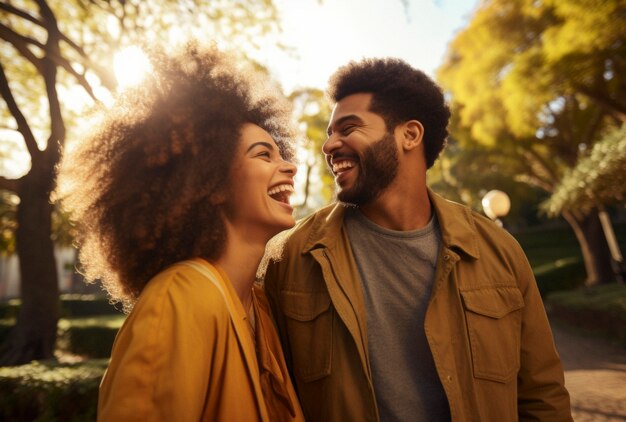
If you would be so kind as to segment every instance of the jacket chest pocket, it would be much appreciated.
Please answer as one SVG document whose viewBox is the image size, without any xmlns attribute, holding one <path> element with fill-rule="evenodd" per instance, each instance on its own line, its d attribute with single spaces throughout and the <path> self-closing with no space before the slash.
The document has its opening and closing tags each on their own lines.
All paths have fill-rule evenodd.
<svg viewBox="0 0 626 422">
<path fill-rule="evenodd" d="M 295 372 L 305 383 L 317 380 L 329 375 L 331 368 L 332 328 L 332 316 L 333 312 L 329 295 L 325 292 L 319 292 L 311 293 L 307 292 L 281 291 L 281 297 L 282 309 L 286 317 L 287 327 Z"/>
<path fill-rule="evenodd" d="M 490 287 L 460 292 L 463 299 L 474 373 L 474 377 L 500 382 L 508 382 L 516 376 L 520 366 L 520 350 L 523 298 L 517 287 Z"/>
</svg>

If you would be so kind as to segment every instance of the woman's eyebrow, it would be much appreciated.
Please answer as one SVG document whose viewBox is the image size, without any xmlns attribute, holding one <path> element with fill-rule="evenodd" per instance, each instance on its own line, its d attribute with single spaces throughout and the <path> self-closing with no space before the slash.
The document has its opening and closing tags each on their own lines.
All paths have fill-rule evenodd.
<svg viewBox="0 0 626 422">
<path fill-rule="evenodd" d="M 267 142 L 261 141 L 257 142 L 256 142 L 249 146 L 246 152 L 248 152 L 254 148 L 255 147 L 260 145 L 266 147 L 272 151 L 274 150 L 274 146 L 271 144 Z"/>
</svg>

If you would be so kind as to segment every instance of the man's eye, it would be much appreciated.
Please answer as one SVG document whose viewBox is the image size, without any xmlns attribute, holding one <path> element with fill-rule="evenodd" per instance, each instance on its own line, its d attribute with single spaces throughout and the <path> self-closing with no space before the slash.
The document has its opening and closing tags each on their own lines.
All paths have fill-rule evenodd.
<svg viewBox="0 0 626 422">
<path fill-rule="evenodd" d="M 257 154 L 257 157 L 263 157 L 270 158 L 270 153 L 267 151 L 262 151 Z"/>
<path fill-rule="evenodd" d="M 341 133 L 346 134 L 348 134 L 354 130 L 355 126 L 353 125 L 350 125 L 342 127 L 341 132 Z"/>
</svg>

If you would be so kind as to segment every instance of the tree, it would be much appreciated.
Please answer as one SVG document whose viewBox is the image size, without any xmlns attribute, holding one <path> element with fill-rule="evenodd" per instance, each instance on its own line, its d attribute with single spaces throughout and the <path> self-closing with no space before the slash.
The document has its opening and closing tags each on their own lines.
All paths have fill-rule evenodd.
<svg viewBox="0 0 626 422">
<path fill-rule="evenodd" d="M 0 106 L 0 113 L 9 124 L 9 129 L 20 133 L 31 160 L 30 170 L 18 180 L 0 176 L 0 188 L 14 193 L 19 199 L 17 210 L 16 249 L 20 259 L 21 293 L 22 303 L 15 327 L 0 354 L 0 365 L 12 365 L 53 357 L 58 316 L 58 286 L 51 234 L 53 225 L 51 195 L 55 187 L 55 167 L 59 160 L 61 150 L 77 116 L 76 102 L 99 103 L 117 88 L 115 78 L 111 71 L 114 54 L 127 45 L 165 43 L 172 37 L 208 33 L 226 46 L 259 46 L 257 41 L 278 31 L 276 12 L 272 0 L 236 0 L 227 3 L 202 0 L 148 2 L 137 0 L 73 0 L 48 4 L 47 0 L 26 1 L 0 2 L 0 94 L 5 101 Z"/>
<path fill-rule="evenodd" d="M 305 170 L 306 168 L 304 196 L 302 203 L 297 205 L 296 212 L 299 217 L 305 216 L 312 211 L 329 202 L 333 193 L 334 179 L 328 168 L 322 153 L 322 146 L 327 138 L 327 127 L 331 112 L 328 102 L 324 98 L 323 91 L 313 88 L 303 88 L 292 92 L 289 98 L 294 105 L 294 110 L 300 130 L 304 135 L 306 144 L 303 146 L 306 157 Z M 316 203 L 311 203 L 312 195 L 322 202 Z M 315 195 L 310 194 L 315 191 Z"/>
<path fill-rule="evenodd" d="M 603 139 L 594 144 L 589 154 L 580 159 L 575 167 L 567 171 L 555 189 L 551 197 L 542 204 L 542 208 L 550 215 L 558 215 L 564 211 L 586 213 L 599 206 L 606 206 L 616 204 L 624 204 L 626 200 L 626 141 L 626 124 L 610 133 Z"/>
<path fill-rule="evenodd" d="M 618 0 L 582 0 L 575 2 L 564 0 L 492 0 L 481 3 L 467 28 L 460 32 L 450 45 L 447 57 L 437 75 L 447 91 L 459 120 L 451 131 L 461 143 L 479 142 L 488 147 L 490 154 L 505 156 L 517 165 L 503 167 L 501 171 L 519 181 L 552 193 L 566 171 L 576 165 L 581 152 L 590 147 L 607 132 L 622 124 L 626 116 L 626 4 Z M 582 250 L 589 285 L 612 280 L 609 249 L 598 219 L 598 210 L 594 208 L 584 215 L 564 210 L 560 213 L 574 230 Z"/>
</svg>

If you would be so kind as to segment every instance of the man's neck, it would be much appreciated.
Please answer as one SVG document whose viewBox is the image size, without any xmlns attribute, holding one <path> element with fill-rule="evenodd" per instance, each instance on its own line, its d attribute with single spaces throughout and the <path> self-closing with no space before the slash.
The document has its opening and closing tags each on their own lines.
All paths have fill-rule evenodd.
<svg viewBox="0 0 626 422">
<path fill-rule="evenodd" d="M 425 184 L 408 180 L 404 181 L 399 178 L 380 195 L 376 199 L 360 208 L 363 215 L 371 221 L 380 226 L 391 230 L 404 231 L 416 230 L 427 225 L 431 218 L 432 214 L 432 209 Z"/>
</svg>

